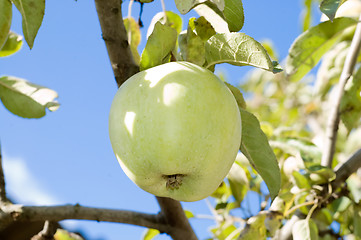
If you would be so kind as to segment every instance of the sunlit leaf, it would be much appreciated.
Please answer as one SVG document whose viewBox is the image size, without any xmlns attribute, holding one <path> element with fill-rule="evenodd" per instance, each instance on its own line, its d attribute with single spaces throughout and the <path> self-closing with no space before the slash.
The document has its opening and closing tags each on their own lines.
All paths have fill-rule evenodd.
<svg viewBox="0 0 361 240">
<path fill-rule="evenodd" d="M 238 235 L 233 233 L 237 233 L 237 228 L 231 223 L 233 222 L 224 222 L 220 224 L 220 226 L 215 227 L 210 229 L 210 230 L 216 238 L 218 240 L 224 240 L 228 239 L 232 240 L 237 239 Z M 231 237 L 233 238 L 230 238 Z"/>
<path fill-rule="evenodd" d="M 224 4 L 225 6 L 224 0 L 184 0 L 175 0 L 175 3 L 177 8 L 180 12 L 181 14 L 185 14 L 198 5 L 202 3 L 208 2 L 216 7 L 221 11 L 225 10 L 224 9 Z"/>
<path fill-rule="evenodd" d="M 261 129 L 258 119 L 252 114 L 240 108 L 242 123 L 242 136 L 241 151 L 247 158 L 251 163 L 256 170 L 261 176 L 267 185 L 271 196 L 273 200 L 279 192 L 281 179 L 280 172 L 277 160 L 275 155 L 272 149 L 269 144 L 266 136 Z"/>
<path fill-rule="evenodd" d="M 247 220 L 247 224 L 246 225 L 242 230 L 238 239 L 245 240 L 266 239 L 266 229 L 267 231 L 265 224 L 266 214 L 259 214 L 257 215 L 252 217 Z"/>
<path fill-rule="evenodd" d="M 4 45 L 10 30 L 11 23 L 12 17 L 12 3 L 8 0 L 0 0 L 0 49 L 1 49 L 3 45 Z"/>
<path fill-rule="evenodd" d="M 39 118 L 44 116 L 47 108 L 51 111 L 54 111 L 58 109 L 59 105 L 54 99 L 57 98 L 57 93 L 53 90 L 31 83 L 23 79 L 12 77 L 5 76 L 0 78 L 0 98 L 5 107 L 12 113 L 24 118 Z"/>
<path fill-rule="evenodd" d="M 225 5 L 223 13 L 226 21 L 228 23 L 228 27 L 231 32 L 237 32 L 241 30 L 243 26 L 244 22 L 244 14 L 242 0 L 225 0 Z"/>
<path fill-rule="evenodd" d="M 294 172 L 293 170 L 292 175 L 295 181 L 297 187 L 301 189 L 310 189 L 310 185 L 308 180 L 306 176 L 305 176 L 299 172 L 295 171 Z"/>
<path fill-rule="evenodd" d="M 193 212 L 192 212 L 188 210 L 184 210 L 185 214 L 187 218 L 193 218 L 194 216 Z"/>
<path fill-rule="evenodd" d="M 359 69 L 352 79 L 350 79 L 345 87 L 345 91 L 343 96 L 341 100 L 340 107 L 341 119 L 347 128 L 349 132 L 354 128 L 356 128 L 359 124 L 361 116 L 361 94 L 360 96 L 361 88 L 361 69 Z"/>
<path fill-rule="evenodd" d="M 23 44 L 22 36 L 12 32 L 10 32 L 6 41 L 2 48 L 0 50 L 0 57 L 4 57 L 9 56 L 15 53 L 20 50 Z"/>
<path fill-rule="evenodd" d="M 147 229 L 144 234 L 143 236 L 143 240 L 148 240 L 155 239 L 153 238 L 160 234 L 159 230 L 155 229 Z"/>
<path fill-rule="evenodd" d="M 152 33 L 149 37 L 144 50 L 141 56 L 140 65 L 140 69 L 141 71 L 170 61 L 171 52 L 172 52 L 176 45 L 177 35 L 177 31 L 171 27 L 163 25 L 159 22 L 157 22 Z"/>
<path fill-rule="evenodd" d="M 343 196 L 333 201 L 331 205 L 334 212 L 343 212 L 345 211 L 351 206 L 352 202 L 348 197 Z"/>
<path fill-rule="evenodd" d="M 136 22 L 134 18 L 130 18 L 130 21 L 128 18 L 124 18 L 126 19 L 123 19 L 124 23 L 124 25 L 128 34 L 128 41 L 130 42 L 130 46 L 134 60 L 138 65 L 140 61 L 140 56 L 137 49 L 139 44 L 141 40 L 141 35 L 138 23 Z"/>
<path fill-rule="evenodd" d="M 155 15 L 152 19 L 148 29 L 147 32 L 147 36 L 148 38 L 153 31 L 155 24 L 158 22 L 162 23 L 162 24 L 173 28 L 177 31 L 178 35 L 182 30 L 182 19 L 179 15 L 175 13 L 170 11 L 166 11 L 166 18 L 164 12 L 160 12 Z"/>
<path fill-rule="evenodd" d="M 345 2 L 347 1 L 345 0 L 323 0 L 320 5 L 320 10 L 332 21 L 333 21 L 336 14 L 337 9 Z"/>
<path fill-rule="evenodd" d="M 198 18 L 191 18 L 189 21 L 189 29 L 193 31 L 205 42 L 211 37 L 216 34 L 216 33 L 214 29 L 210 23 L 202 16 Z"/>
<path fill-rule="evenodd" d="M 347 180 L 347 186 L 352 196 L 354 202 L 358 204 L 359 202 L 360 204 L 361 196 L 361 183 L 358 177 L 354 175 L 351 175 Z"/>
<path fill-rule="evenodd" d="M 207 68 L 213 65 L 221 63 L 228 63 L 233 65 L 242 66 L 248 65 L 264 69 L 273 72 L 279 72 L 279 69 L 274 68 L 275 64 L 270 58 L 266 51 L 261 44 L 249 36 L 243 33 L 227 33 L 223 34 L 217 34 L 211 37 L 207 42 L 205 46 L 206 48 L 206 59 L 208 64 Z"/>
<path fill-rule="evenodd" d="M 224 202 L 228 199 L 231 194 L 231 191 L 228 185 L 224 182 L 222 182 L 218 188 L 217 188 L 215 192 L 212 193 L 211 197 L 215 198 L 219 200 L 221 201 L 219 202 Z"/>
<path fill-rule="evenodd" d="M 316 225 L 312 219 L 304 219 L 298 221 L 293 225 L 292 230 L 293 239 L 296 240 L 318 240 L 318 229 Z"/>
<path fill-rule="evenodd" d="M 31 49 L 33 46 L 34 41 L 40 27 L 42 23 L 45 10 L 45 0 L 11 0 L 22 15 L 22 27 L 24 36 L 26 41 Z"/>
<path fill-rule="evenodd" d="M 207 4 L 201 4 L 197 6 L 196 6 L 195 10 L 198 14 L 199 15 L 204 17 L 212 26 L 217 33 L 230 33 L 227 21 L 225 19 L 223 12 L 213 5 Z"/>
<path fill-rule="evenodd" d="M 69 232 L 63 229 L 57 229 L 57 230 L 54 236 L 54 240 L 82 240 L 84 239 L 80 236 L 74 233 Z"/>
<path fill-rule="evenodd" d="M 249 182 L 245 172 L 243 168 L 236 162 L 232 165 L 232 167 L 229 173 L 228 172 L 227 178 L 229 182 L 233 197 L 235 198 L 238 203 L 242 202 L 249 188 Z"/>
<path fill-rule="evenodd" d="M 353 19 L 349 18 L 336 18 L 333 22 L 329 21 L 323 22 L 314 27 L 311 28 L 296 38 L 291 47 L 289 51 L 289 54 L 286 60 L 286 65 L 285 69 L 288 76 L 290 80 L 294 81 L 298 81 L 304 76 L 318 63 L 321 58 L 337 41 L 341 35 L 341 34 L 346 28 L 356 24 L 358 22 Z"/>
<path fill-rule="evenodd" d="M 205 43 L 202 39 L 197 33 L 195 29 L 195 23 L 196 19 L 192 17 L 189 21 L 187 32 L 180 34 L 179 39 L 180 52 L 182 59 L 183 60 L 194 63 L 202 67 L 205 61 L 205 49 L 204 45 Z"/>
<path fill-rule="evenodd" d="M 320 163 L 321 155 L 321 151 L 316 145 L 311 142 L 304 139 L 290 138 L 285 138 L 283 139 L 276 140 L 270 142 L 271 146 L 275 148 L 278 148 L 285 152 L 294 156 L 298 156 L 300 155 L 306 166 L 309 166 Z"/>
<path fill-rule="evenodd" d="M 336 178 L 336 176 L 335 172 L 331 169 L 327 167 L 319 165 L 314 165 L 312 166 L 311 166 L 307 169 L 310 174 L 310 178 L 314 185 L 315 184 L 324 184 L 330 182 Z"/>
</svg>

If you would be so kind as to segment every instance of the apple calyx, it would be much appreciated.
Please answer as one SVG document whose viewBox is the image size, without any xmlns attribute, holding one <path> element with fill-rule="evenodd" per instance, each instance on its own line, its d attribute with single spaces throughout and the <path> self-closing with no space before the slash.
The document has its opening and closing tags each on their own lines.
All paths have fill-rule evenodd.
<svg viewBox="0 0 361 240">
<path fill-rule="evenodd" d="M 164 175 L 164 177 L 167 181 L 166 182 L 166 188 L 171 190 L 178 189 L 182 184 L 182 180 L 184 176 L 183 174 L 176 174 L 172 175 Z"/>
</svg>

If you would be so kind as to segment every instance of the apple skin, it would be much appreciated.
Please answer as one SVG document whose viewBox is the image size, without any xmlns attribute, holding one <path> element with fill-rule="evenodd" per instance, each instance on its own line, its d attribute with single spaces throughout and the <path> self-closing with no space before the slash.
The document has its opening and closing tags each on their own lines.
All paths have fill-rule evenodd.
<svg viewBox="0 0 361 240">
<path fill-rule="evenodd" d="M 127 80 L 118 90 L 111 105 L 109 120 L 109 133 L 113 150 L 124 172 L 134 183 L 144 190 L 156 196 L 167 197 L 181 201 L 196 201 L 205 198 L 213 193 L 221 183 L 229 171 L 236 157 L 241 141 L 241 117 L 236 101 L 231 92 L 220 79 L 208 70 L 188 62 L 171 62 L 151 68 L 136 74 Z"/>
</svg>

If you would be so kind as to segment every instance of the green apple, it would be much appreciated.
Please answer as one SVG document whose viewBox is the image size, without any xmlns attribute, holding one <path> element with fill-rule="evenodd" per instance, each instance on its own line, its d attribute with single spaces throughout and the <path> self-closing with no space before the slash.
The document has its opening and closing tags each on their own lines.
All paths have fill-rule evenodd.
<svg viewBox="0 0 361 240">
<path fill-rule="evenodd" d="M 241 121 L 240 114 L 236 101 L 231 92 L 227 87 L 218 77 L 208 70 L 188 62 L 172 62 L 141 71 L 130 78 L 118 89 L 111 106 L 109 121 L 109 133 L 113 150 L 124 172 L 134 183 L 144 190 L 156 196 L 167 197 L 182 201 L 195 201 L 200 200 L 212 194 L 218 187 L 229 171 L 236 157 L 241 141 Z"/>
</svg>

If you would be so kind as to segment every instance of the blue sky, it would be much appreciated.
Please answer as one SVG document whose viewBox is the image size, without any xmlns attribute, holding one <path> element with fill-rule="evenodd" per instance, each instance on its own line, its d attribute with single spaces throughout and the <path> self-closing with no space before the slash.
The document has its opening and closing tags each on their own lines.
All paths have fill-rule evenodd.
<svg viewBox="0 0 361 240">
<path fill-rule="evenodd" d="M 79 204 L 87 206 L 115 208 L 140 211 L 150 213 L 157 213 L 159 208 L 154 197 L 135 186 L 123 173 L 115 158 L 110 145 L 108 134 L 108 115 L 112 99 L 117 89 L 107 55 L 93 1 L 77 0 L 47 1 L 44 20 L 31 51 L 25 43 L 20 52 L 10 57 L 0 59 L 0 75 L 10 75 L 24 78 L 34 83 L 46 86 L 58 92 L 61 106 L 57 112 L 48 112 L 44 118 L 30 120 L 17 117 L 0 105 L 0 137 L 8 192 L 15 201 L 26 204 Z M 300 22 L 302 0 L 244 0 L 245 24 L 242 31 L 259 41 L 271 38 L 279 54 L 281 60 L 285 58 L 292 42 L 301 31 Z M 63 221 L 68 227 L 80 229 L 87 233 L 88 239 L 140 239 L 145 229 L 129 225 L 78 221 Z M 140 49 L 144 48 L 146 30 L 153 15 L 162 11 L 160 1 L 145 5 L 142 19 L 145 26 L 142 30 L 143 36 Z M 216 70 L 225 74 L 232 84 L 236 84 L 250 68 L 241 68 L 228 65 L 219 65 Z M 196 219 L 191 222 L 201 240 L 209 236 L 208 227 L 215 224 L 212 220 Z M 183 206 L 197 214 L 211 215 L 203 199 L 193 203 L 184 203 Z M 14 10 L 12 30 L 21 34 L 21 18 L 18 12 Z M 166 9 L 177 12 L 173 1 L 166 1 Z M 135 2 L 132 15 L 137 18 L 140 6 Z M 129 1 L 124 1 L 123 8 L 125 15 Z M 183 18 L 197 15 L 192 11 Z M 169 239 L 166 235 L 156 239 Z M 185 22 L 182 29 L 187 28 Z"/>
</svg>

